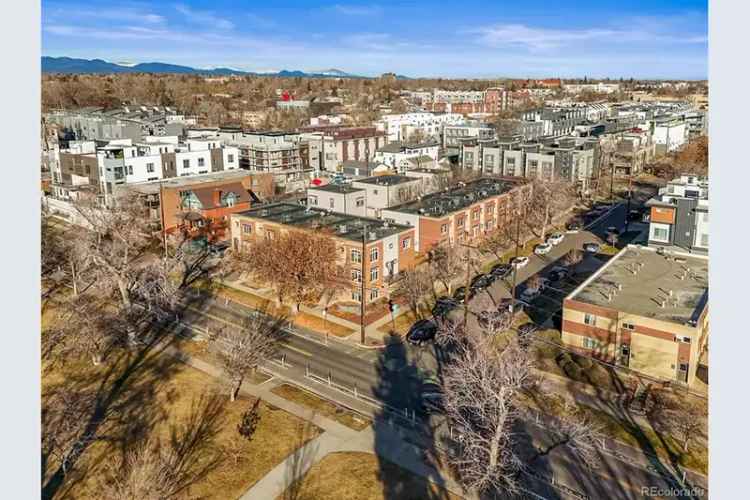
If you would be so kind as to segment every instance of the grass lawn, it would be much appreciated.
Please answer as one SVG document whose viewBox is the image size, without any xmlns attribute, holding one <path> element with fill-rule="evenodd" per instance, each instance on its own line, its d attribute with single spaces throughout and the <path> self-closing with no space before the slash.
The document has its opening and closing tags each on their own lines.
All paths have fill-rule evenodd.
<svg viewBox="0 0 750 500">
<path fill-rule="evenodd" d="M 422 500 L 426 498 L 442 498 L 448 500 L 459 500 L 460 498 L 432 484 L 392 463 L 379 458 L 374 454 L 358 452 L 340 452 L 330 454 L 311 468 L 301 481 L 292 486 L 295 494 L 288 497 L 309 500 L 389 500 L 393 499 L 406 500 Z M 282 500 L 286 496 L 281 496 L 276 500 Z"/>
<path fill-rule="evenodd" d="M 325 334 L 326 332 L 337 337 L 347 337 L 355 332 L 354 330 L 330 321 L 325 321 L 321 318 L 304 312 L 299 312 L 294 318 L 294 324 L 298 326 L 313 330 Z"/>
<path fill-rule="evenodd" d="M 395 332 L 402 336 L 406 334 L 409 329 L 417 320 L 411 309 L 407 308 L 407 310 L 399 316 L 395 318 Z M 378 328 L 378 331 L 384 334 L 388 334 L 394 331 L 393 322 L 389 321 Z"/>
<path fill-rule="evenodd" d="M 312 393 L 300 388 L 286 384 L 284 384 L 272 389 L 271 392 L 280 396 L 288 400 L 309 408 L 319 414 L 330 418 L 348 427 L 358 431 L 363 430 L 371 424 L 370 420 L 355 413 L 327 401 Z"/>
<path fill-rule="evenodd" d="M 670 464 L 670 452 L 680 465 L 707 475 L 708 467 L 708 447 L 706 442 L 700 443 L 694 442 L 689 449 L 688 453 L 681 453 L 681 447 L 672 436 L 659 435 L 649 426 L 641 426 L 627 422 L 623 422 L 606 412 L 583 406 L 575 406 L 592 422 L 599 426 L 602 434 L 638 449 L 646 450 L 657 455 L 666 464 Z M 523 394 L 521 400 L 524 405 L 544 413 L 560 416 L 567 415 L 560 395 L 547 395 L 538 393 L 533 395 Z"/>
<path fill-rule="evenodd" d="M 230 403 L 224 389 L 215 379 L 168 356 L 152 351 L 142 355 L 126 351 L 114 352 L 98 367 L 85 360 L 67 362 L 63 365 L 45 366 L 42 381 L 42 408 L 46 407 L 52 394 L 66 388 L 94 395 L 107 412 L 96 434 L 103 438 L 94 442 L 84 450 L 73 473 L 69 475 L 56 495 L 77 498 L 100 498 L 107 465 L 121 455 L 123 443 L 133 443 L 135 434 L 168 440 L 175 426 L 186 425 L 202 398 L 215 398 L 220 410 L 213 427 L 215 436 L 202 442 L 210 452 L 221 458 L 219 465 L 211 469 L 185 492 L 183 498 L 237 498 L 294 450 L 320 433 L 318 429 L 292 415 L 264 403 L 259 404 L 260 421 L 251 442 L 238 436 L 237 427 L 242 415 L 254 401 L 243 397 Z M 54 459 L 49 459 L 43 476 L 49 478 L 59 466 Z M 53 427 L 44 432 L 55 432 Z"/>
</svg>

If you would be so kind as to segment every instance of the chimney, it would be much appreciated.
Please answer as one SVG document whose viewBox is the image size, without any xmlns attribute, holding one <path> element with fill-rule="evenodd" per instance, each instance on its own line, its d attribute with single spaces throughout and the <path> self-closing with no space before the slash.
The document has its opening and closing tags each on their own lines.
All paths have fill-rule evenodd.
<svg viewBox="0 0 750 500">
<path fill-rule="evenodd" d="M 219 189 L 214 189 L 213 193 L 212 194 L 212 202 L 214 207 L 219 206 L 221 203 L 222 191 Z"/>
</svg>

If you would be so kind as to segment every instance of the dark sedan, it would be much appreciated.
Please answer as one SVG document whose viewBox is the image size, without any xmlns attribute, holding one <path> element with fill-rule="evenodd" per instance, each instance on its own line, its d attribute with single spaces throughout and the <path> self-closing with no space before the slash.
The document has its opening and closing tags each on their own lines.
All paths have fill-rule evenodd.
<svg viewBox="0 0 750 500">
<path fill-rule="evenodd" d="M 486 289 L 493 284 L 493 279 L 491 275 L 487 274 L 483 274 L 476 277 L 472 280 L 470 287 L 474 292 L 478 292 Z"/>
<path fill-rule="evenodd" d="M 420 345 L 431 340 L 436 336 L 437 330 L 437 326 L 434 322 L 424 319 L 426 320 L 421 320 L 413 324 L 406 336 L 408 342 L 414 345 Z"/>
<path fill-rule="evenodd" d="M 437 318 L 440 318 L 444 316 L 459 305 L 458 301 L 450 297 L 446 296 L 443 296 L 438 298 L 432 310 L 432 315 Z"/>
<path fill-rule="evenodd" d="M 512 273 L 512 266 L 509 264 L 498 264 L 493 266 L 489 273 L 489 275 L 495 279 L 500 279 L 504 278 L 508 276 Z"/>
</svg>

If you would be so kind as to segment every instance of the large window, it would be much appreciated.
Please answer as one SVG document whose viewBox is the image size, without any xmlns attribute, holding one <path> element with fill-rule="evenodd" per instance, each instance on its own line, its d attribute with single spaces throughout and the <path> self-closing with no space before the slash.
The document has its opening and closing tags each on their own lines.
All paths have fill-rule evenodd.
<svg viewBox="0 0 750 500">
<path fill-rule="evenodd" d="M 198 158 L 198 166 L 200 167 L 205 166 L 205 159 L 203 158 Z"/>
<path fill-rule="evenodd" d="M 370 261 L 377 261 L 379 257 L 379 253 L 377 248 L 372 248 L 370 251 Z"/>
<path fill-rule="evenodd" d="M 190 168 L 190 160 L 188 159 L 184 159 L 183 162 L 183 168 Z"/>
<path fill-rule="evenodd" d="M 358 250 L 351 250 L 351 261 L 355 263 L 361 263 L 361 252 Z"/>
<path fill-rule="evenodd" d="M 448 232 L 448 224 L 442 224 L 441 227 L 441 234 L 447 234 Z"/>
<path fill-rule="evenodd" d="M 596 317 L 593 315 L 586 313 L 584 317 L 584 322 L 586 325 L 595 326 L 596 322 Z"/>
<path fill-rule="evenodd" d="M 251 234 L 252 232 L 252 226 L 249 224 L 242 224 L 242 229 L 244 234 Z"/>
<path fill-rule="evenodd" d="M 373 267 L 370 271 L 370 281 L 375 281 L 378 279 L 379 275 L 379 271 L 377 267 Z"/>
<path fill-rule="evenodd" d="M 147 163 L 146 165 L 146 169 L 148 173 L 153 173 L 154 171 L 154 163 Z"/>
<path fill-rule="evenodd" d="M 661 224 L 651 223 L 651 239 L 655 241 L 665 242 L 669 242 L 670 226 L 666 224 Z"/>
<path fill-rule="evenodd" d="M 599 344 L 597 340 L 591 338 L 585 337 L 583 339 L 583 346 L 584 348 L 593 350 L 598 348 Z"/>
<path fill-rule="evenodd" d="M 357 283 L 361 283 L 362 277 L 361 271 L 357 269 L 353 269 L 351 272 L 351 279 Z"/>
<path fill-rule="evenodd" d="M 234 163 L 234 155 L 232 154 L 228 154 L 227 157 L 227 163 Z"/>
</svg>

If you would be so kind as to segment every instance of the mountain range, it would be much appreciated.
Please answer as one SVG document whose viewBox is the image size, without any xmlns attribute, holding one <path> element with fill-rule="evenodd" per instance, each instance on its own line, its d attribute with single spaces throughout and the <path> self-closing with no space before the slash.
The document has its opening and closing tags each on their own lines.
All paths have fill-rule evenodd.
<svg viewBox="0 0 750 500">
<path fill-rule="evenodd" d="M 76 74 L 144 73 L 192 74 L 214 76 L 259 76 L 282 77 L 333 78 L 371 78 L 365 76 L 355 75 L 336 69 L 317 70 L 313 72 L 306 72 L 298 70 L 283 70 L 276 72 L 250 72 L 227 68 L 200 69 L 191 67 L 158 62 L 131 64 L 119 64 L 97 59 L 90 60 L 65 57 L 57 57 L 41 56 L 41 68 L 43 73 Z M 397 78 L 405 79 L 408 78 L 398 74 Z"/>
</svg>

